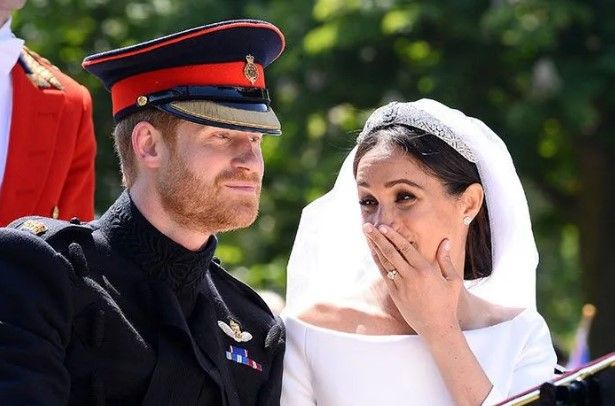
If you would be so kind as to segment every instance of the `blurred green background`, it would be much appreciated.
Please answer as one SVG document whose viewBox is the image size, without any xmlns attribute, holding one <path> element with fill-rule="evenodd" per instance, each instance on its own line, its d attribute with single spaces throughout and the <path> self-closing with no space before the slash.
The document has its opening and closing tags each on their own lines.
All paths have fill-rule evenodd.
<svg viewBox="0 0 615 406">
<path fill-rule="evenodd" d="M 264 19 L 278 25 L 286 35 L 287 51 L 268 70 L 267 79 L 275 109 L 283 124 L 284 136 L 263 142 L 267 168 L 260 217 L 251 229 L 222 235 L 218 253 L 229 270 L 254 286 L 284 293 L 285 269 L 302 207 L 331 188 L 336 172 L 368 114 L 376 107 L 392 100 L 411 100 L 423 97 L 434 98 L 484 120 L 507 143 L 523 181 L 530 205 L 541 260 L 538 270 L 538 305 L 552 329 L 555 340 L 566 351 L 570 349 L 583 302 L 594 303 L 598 310 L 590 339 L 592 358 L 615 350 L 615 295 L 613 291 L 615 210 L 615 184 L 609 165 L 615 161 L 615 1 L 467 0 L 428 1 L 392 0 L 201 0 L 197 1 L 163 0 L 139 1 L 109 0 L 31 0 L 14 16 L 13 29 L 25 42 L 89 88 L 94 99 L 96 132 L 98 140 L 96 207 L 100 215 L 121 191 L 119 169 L 110 138 L 112 127 L 109 96 L 97 80 L 79 67 L 84 56 L 215 21 L 242 17 Z"/>
</svg>

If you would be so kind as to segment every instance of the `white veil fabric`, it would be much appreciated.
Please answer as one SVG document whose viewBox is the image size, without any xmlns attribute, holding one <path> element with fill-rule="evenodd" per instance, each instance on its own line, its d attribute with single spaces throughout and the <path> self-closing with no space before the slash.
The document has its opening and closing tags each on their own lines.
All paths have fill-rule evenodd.
<svg viewBox="0 0 615 406">
<path fill-rule="evenodd" d="M 378 128 L 398 124 L 419 128 L 440 138 L 477 166 L 484 190 L 490 220 L 493 271 L 489 277 L 465 282 L 466 287 L 472 293 L 493 303 L 505 306 L 535 309 L 535 273 L 538 262 L 538 255 L 532 231 L 527 201 L 511 157 L 503 141 L 481 121 L 433 100 L 422 99 L 416 102 L 404 103 L 393 102 L 374 111 L 359 136 Z M 314 303 L 337 301 L 358 288 L 359 284 L 381 277 L 369 251 L 363 232 L 358 195 L 352 168 L 356 147 L 345 159 L 333 189 L 304 208 L 287 269 L 286 314 L 296 314 Z"/>
</svg>

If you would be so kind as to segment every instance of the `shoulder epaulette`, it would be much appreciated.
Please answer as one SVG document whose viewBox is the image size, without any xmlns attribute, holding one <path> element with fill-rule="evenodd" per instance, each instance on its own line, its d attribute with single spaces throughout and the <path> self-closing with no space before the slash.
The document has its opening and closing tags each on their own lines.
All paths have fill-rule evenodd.
<svg viewBox="0 0 615 406">
<path fill-rule="evenodd" d="M 88 235 L 92 233 L 94 229 L 90 224 L 82 223 L 77 219 L 69 221 L 58 220 L 50 218 L 37 216 L 29 216 L 15 220 L 6 227 L 31 233 L 49 242 L 59 237 L 65 236 L 68 232 L 76 236 L 83 235 Z"/>
<path fill-rule="evenodd" d="M 54 88 L 60 90 L 64 90 L 63 86 L 53 73 L 51 69 L 55 68 L 49 61 L 26 47 L 24 47 L 20 56 L 20 60 L 26 71 L 27 76 L 33 84 L 40 88 Z"/>
</svg>

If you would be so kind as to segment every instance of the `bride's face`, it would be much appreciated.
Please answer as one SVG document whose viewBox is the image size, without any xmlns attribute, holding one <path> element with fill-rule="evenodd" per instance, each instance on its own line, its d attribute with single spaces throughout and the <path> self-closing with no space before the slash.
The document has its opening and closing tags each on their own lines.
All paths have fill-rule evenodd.
<svg viewBox="0 0 615 406">
<path fill-rule="evenodd" d="M 393 228 L 411 242 L 428 261 L 435 263 L 437 249 L 443 238 L 450 238 L 452 245 L 452 259 L 457 268 L 463 273 L 463 264 L 465 241 L 467 234 L 467 228 L 463 223 L 464 212 L 466 208 L 462 198 L 450 195 L 441 181 L 430 173 L 414 159 L 395 147 L 378 145 L 362 157 L 358 164 L 356 180 L 363 221 L 378 226 L 384 224 Z"/>
</svg>

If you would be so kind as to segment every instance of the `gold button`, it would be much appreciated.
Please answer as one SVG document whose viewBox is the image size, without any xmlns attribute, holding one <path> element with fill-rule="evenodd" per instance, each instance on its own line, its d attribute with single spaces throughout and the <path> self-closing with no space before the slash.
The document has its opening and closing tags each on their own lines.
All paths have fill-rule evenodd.
<svg viewBox="0 0 615 406">
<path fill-rule="evenodd" d="M 56 205 L 53 209 L 52 214 L 52 218 L 54 219 L 58 219 L 60 214 L 59 207 L 57 206 Z"/>
<path fill-rule="evenodd" d="M 137 99 L 137 105 L 141 107 L 145 106 L 148 102 L 148 98 L 145 96 L 139 96 Z"/>
</svg>

